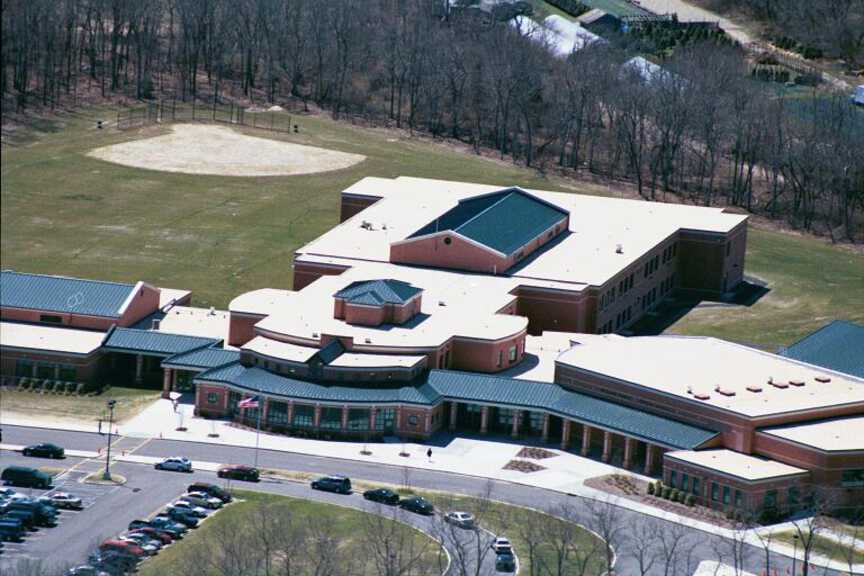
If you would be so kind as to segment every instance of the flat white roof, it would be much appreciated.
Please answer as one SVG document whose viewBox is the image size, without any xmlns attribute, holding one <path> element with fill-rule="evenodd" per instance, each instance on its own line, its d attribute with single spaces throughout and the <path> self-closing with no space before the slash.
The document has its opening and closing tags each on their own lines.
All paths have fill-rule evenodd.
<svg viewBox="0 0 864 576">
<path fill-rule="evenodd" d="M 562 332 L 547 332 L 539 336 L 526 335 L 525 344 L 525 354 L 522 361 L 514 366 L 495 375 L 506 377 L 554 383 L 555 362 L 560 354 L 572 347 L 574 339 L 578 338 L 581 334 Z"/>
<path fill-rule="evenodd" d="M 666 453 L 665 457 L 673 458 L 691 464 L 749 481 L 757 481 L 798 474 L 807 473 L 806 470 L 775 461 L 744 454 L 726 449 L 717 449 L 715 450 L 689 451 L 675 451 Z"/>
<path fill-rule="evenodd" d="M 525 191 L 570 212 L 569 236 L 529 257 L 508 274 L 523 284 L 545 281 L 569 285 L 569 290 L 580 290 L 589 285 L 602 285 L 662 241 L 681 229 L 726 233 L 747 220 L 747 216 L 727 213 L 721 209 L 631 200 L 529 189 Z M 380 198 L 378 202 L 299 249 L 298 254 L 388 263 L 391 243 L 404 239 L 454 206 L 462 199 L 509 187 L 406 177 L 392 179 L 367 177 L 346 189 L 343 194 Z M 615 252 L 619 244 L 623 248 L 621 255 Z M 371 229 L 360 227 L 365 222 L 371 224 Z"/>
<path fill-rule="evenodd" d="M 289 305 L 293 297 L 296 293 L 288 290 L 268 288 L 264 288 L 242 294 L 234 298 L 229 305 L 229 311 L 233 312 L 265 316 L 273 313 Z"/>
<path fill-rule="evenodd" d="M 846 417 L 828 419 L 815 422 L 782 426 L 762 429 L 758 432 L 781 438 L 827 451 L 843 451 L 864 450 L 864 415 L 860 416 Z"/>
<path fill-rule="evenodd" d="M 519 284 L 509 277 L 477 275 L 375 262 L 353 262 L 350 269 L 337 276 L 323 276 L 290 297 L 291 305 L 282 307 L 256 324 L 257 328 L 305 342 L 319 342 L 322 334 L 353 338 L 355 351 L 380 352 L 380 348 L 401 349 L 410 354 L 411 350 L 438 347 L 454 336 L 487 340 L 499 340 L 513 336 L 527 328 L 528 318 L 496 313 L 517 298 L 509 293 Z M 343 320 L 334 318 L 334 294 L 355 280 L 393 279 L 405 281 L 423 290 L 421 312 L 405 324 L 370 327 L 349 324 Z M 302 261 L 321 262 L 322 259 L 302 257 Z"/>
<path fill-rule="evenodd" d="M 692 402 L 707 405 L 752 417 L 799 411 L 845 404 L 860 404 L 864 411 L 864 380 L 819 368 L 794 360 L 714 338 L 673 336 L 633 337 L 627 338 L 615 335 L 579 335 L 580 344 L 559 356 L 558 363 L 618 379 Z M 769 384 L 769 379 L 780 386 Z"/>
<path fill-rule="evenodd" d="M 242 346 L 242 350 L 247 350 L 274 358 L 292 362 L 303 363 L 307 362 L 312 356 L 318 352 L 317 348 L 302 346 L 278 341 L 261 336 L 257 336 Z"/>
<path fill-rule="evenodd" d="M 102 332 L 51 326 L 14 323 L 9 322 L 0 322 L 0 347 L 16 348 L 73 354 L 86 355 L 100 348 L 106 333 Z"/>
<path fill-rule="evenodd" d="M 425 361 L 426 356 L 422 355 L 393 355 L 371 354 L 343 353 L 328 365 L 335 367 L 366 368 L 412 368 Z"/>
<path fill-rule="evenodd" d="M 227 311 L 204 308 L 180 306 L 173 306 L 159 322 L 159 331 L 169 333 L 218 339 L 227 342 L 230 325 L 230 315 Z"/>
<path fill-rule="evenodd" d="M 159 307 L 162 308 L 174 301 L 179 302 L 191 295 L 191 291 L 179 289 L 163 288 L 159 287 L 160 293 Z"/>
</svg>

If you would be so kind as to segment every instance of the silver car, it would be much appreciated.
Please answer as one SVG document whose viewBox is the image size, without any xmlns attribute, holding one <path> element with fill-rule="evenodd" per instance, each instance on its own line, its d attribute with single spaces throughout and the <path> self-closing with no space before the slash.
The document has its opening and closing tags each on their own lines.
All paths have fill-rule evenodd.
<svg viewBox="0 0 864 576">
<path fill-rule="evenodd" d="M 181 498 L 173 503 L 168 505 L 167 508 L 183 511 L 200 518 L 203 518 L 207 516 L 208 512 L 204 507 L 197 506 L 190 502 Z"/>
<path fill-rule="evenodd" d="M 191 461 L 184 457 L 170 457 L 172 458 L 167 458 L 155 465 L 155 469 L 159 470 L 163 470 L 185 472 L 192 472 L 192 465 Z"/>
<path fill-rule="evenodd" d="M 476 523 L 475 518 L 472 514 L 465 512 L 453 511 L 447 513 L 444 517 L 445 522 L 449 523 L 464 529 L 472 529 L 476 528 Z"/>
</svg>

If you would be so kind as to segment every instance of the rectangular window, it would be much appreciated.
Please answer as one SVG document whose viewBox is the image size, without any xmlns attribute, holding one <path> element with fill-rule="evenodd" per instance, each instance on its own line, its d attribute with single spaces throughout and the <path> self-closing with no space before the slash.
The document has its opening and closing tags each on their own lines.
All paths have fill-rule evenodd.
<svg viewBox="0 0 864 576">
<path fill-rule="evenodd" d="M 326 430 L 339 430 L 342 426 L 342 409 L 337 407 L 321 407 L 321 413 L 319 427 Z"/>
<path fill-rule="evenodd" d="M 57 324 L 62 324 L 62 317 L 57 315 L 42 314 L 40 317 L 40 322 L 46 323 Z"/>
<path fill-rule="evenodd" d="M 287 425 L 287 416 L 288 406 L 286 402 L 270 401 L 267 412 L 267 422 L 272 425 L 281 426 Z"/>
<path fill-rule="evenodd" d="M 40 379 L 54 379 L 54 366 L 50 365 L 38 364 L 36 377 Z"/>
<path fill-rule="evenodd" d="M 715 501 L 719 501 L 720 493 L 720 489 L 719 485 L 715 482 L 711 482 L 711 500 L 717 502 Z"/>
<path fill-rule="evenodd" d="M 864 469 L 851 469 L 842 471 L 841 482 L 843 487 L 860 487 L 864 486 Z"/>
<path fill-rule="evenodd" d="M 765 493 L 764 498 L 764 507 L 768 509 L 776 508 L 777 502 L 777 490 L 770 490 Z"/>
<path fill-rule="evenodd" d="M 727 243 L 726 246 L 726 254 L 727 258 L 730 254 L 731 252 L 731 243 Z"/>
<path fill-rule="evenodd" d="M 498 353 L 497 363 L 497 367 L 501 367 L 503 363 L 503 350 L 499 350 Z"/>
<path fill-rule="evenodd" d="M 689 491 L 689 476 L 687 473 L 683 473 L 680 488 L 681 489 L 685 491 Z"/>
<path fill-rule="evenodd" d="M 736 489 L 734 495 L 735 493 L 734 500 L 734 504 L 736 508 L 742 508 L 743 506 L 743 494 L 740 490 Z"/>
<path fill-rule="evenodd" d="M 799 505 L 800 501 L 800 494 L 798 486 L 792 486 L 788 488 L 787 497 L 787 503 L 789 508 L 795 508 Z"/>
<path fill-rule="evenodd" d="M 511 346 L 509 350 L 509 362 L 512 363 L 516 361 L 517 357 L 517 349 L 515 346 Z"/>
<path fill-rule="evenodd" d="M 207 395 L 207 403 L 210 404 L 216 404 L 218 400 L 218 394 L 214 392 L 209 392 Z"/>
<path fill-rule="evenodd" d="M 700 489 L 700 479 L 696 477 L 694 477 L 692 481 L 692 494 L 699 496 L 701 494 Z"/>
<path fill-rule="evenodd" d="M 73 366 L 61 365 L 59 373 L 59 377 L 61 381 L 67 382 L 71 382 L 76 380 L 77 376 L 77 369 Z"/>
<path fill-rule="evenodd" d="M 23 359 L 18 359 L 16 362 L 16 377 L 31 377 L 33 370 L 33 362 L 29 360 Z"/>
<path fill-rule="evenodd" d="M 314 407 L 307 405 L 295 405 L 294 408 L 292 421 L 292 425 L 296 427 L 307 428 L 313 427 L 314 423 Z"/>
<path fill-rule="evenodd" d="M 729 486 L 723 486 L 722 495 L 722 500 L 724 505 L 728 505 L 730 502 L 731 494 L 731 490 Z"/>
<path fill-rule="evenodd" d="M 369 409 L 349 409 L 348 418 L 348 429 L 354 431 L 364 431 L 369 429 Z"/>
<path fill-rule="evenodd" d="M 677 471 L 673 470 L 670 473 L 670 486 L 674 487 L 678 485 L 677 476 Z"/>
</svg>

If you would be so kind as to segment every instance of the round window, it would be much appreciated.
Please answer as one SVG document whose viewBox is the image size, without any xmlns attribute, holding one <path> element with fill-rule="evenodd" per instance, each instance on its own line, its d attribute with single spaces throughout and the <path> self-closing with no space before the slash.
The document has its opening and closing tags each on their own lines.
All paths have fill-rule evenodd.
<svg viewBox="0 0 864 576">
<path fill-rule="evenodd" d="M 449 237 L 445 237 L 444 240 L 445 245 L 450 245 L 452 242 L 452 238 L 448 236 Z"/>
</svg>

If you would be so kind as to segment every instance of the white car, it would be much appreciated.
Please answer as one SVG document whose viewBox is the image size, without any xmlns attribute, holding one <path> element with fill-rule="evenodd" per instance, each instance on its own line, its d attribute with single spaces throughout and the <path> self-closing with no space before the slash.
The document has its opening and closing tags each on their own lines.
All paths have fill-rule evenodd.
<svg viewBox="0 0 864 576">
<path fill-rule="evenodd" d="M 39 500 L 60 509 L 80 510 L 84 507 L 81 499 L 64 492 L 57 492 L 46 496 L 39 497 Z"/>
<path fill-rule="evenodd" d="M 491 544 L 491 547 L 496 554 L 513 554 L 511 542 L 507 538 L 501 537 L 496 537 Z"/>
<path fill-rule="evenodd" d="M 192 472 L 192 465 L 191 461 L 184 457 L 170 457 L 172 458 L 167 458 L 155 465 L 155 469 L 160 470 L 164 470 L 184 472 Z"/>
<path fill-rule="evenodd" d="M 196 517 L 203 518 L 207 516 L 208 512 L 204 507 L 197 506 L 183 499 L 180 499 L 167 506 L 168 509 L 174 509 L 186 512 Z"/>
<path fill-rule="evenodd" d="M 10 500 L 15 501 L 13 500 L 29 499 L 26 495 L 19 493 L 14 490 L 10 488 L 0 488 L 0 499 L 4 498 Z"/>
<path fill-rule="evenodd" d="M 452 511 L 454 512 L 448 512 L 444 517 L 445 522 L 452 524 L 461 528 L 470 529 L 474 529 L 476 525 L 475 517 L 471 514 L 466 512 Z"/>
<path fill-rule="evenodd" d="M 187 493 L 186 496 L 206 501 L 208 504 L 207 508 L 216 509 L 221 508 L 224 504 L 222 500 L 218 498 L 212 497 L 210 495 L 203 492 L 192 491 Z"/>
</svg>

